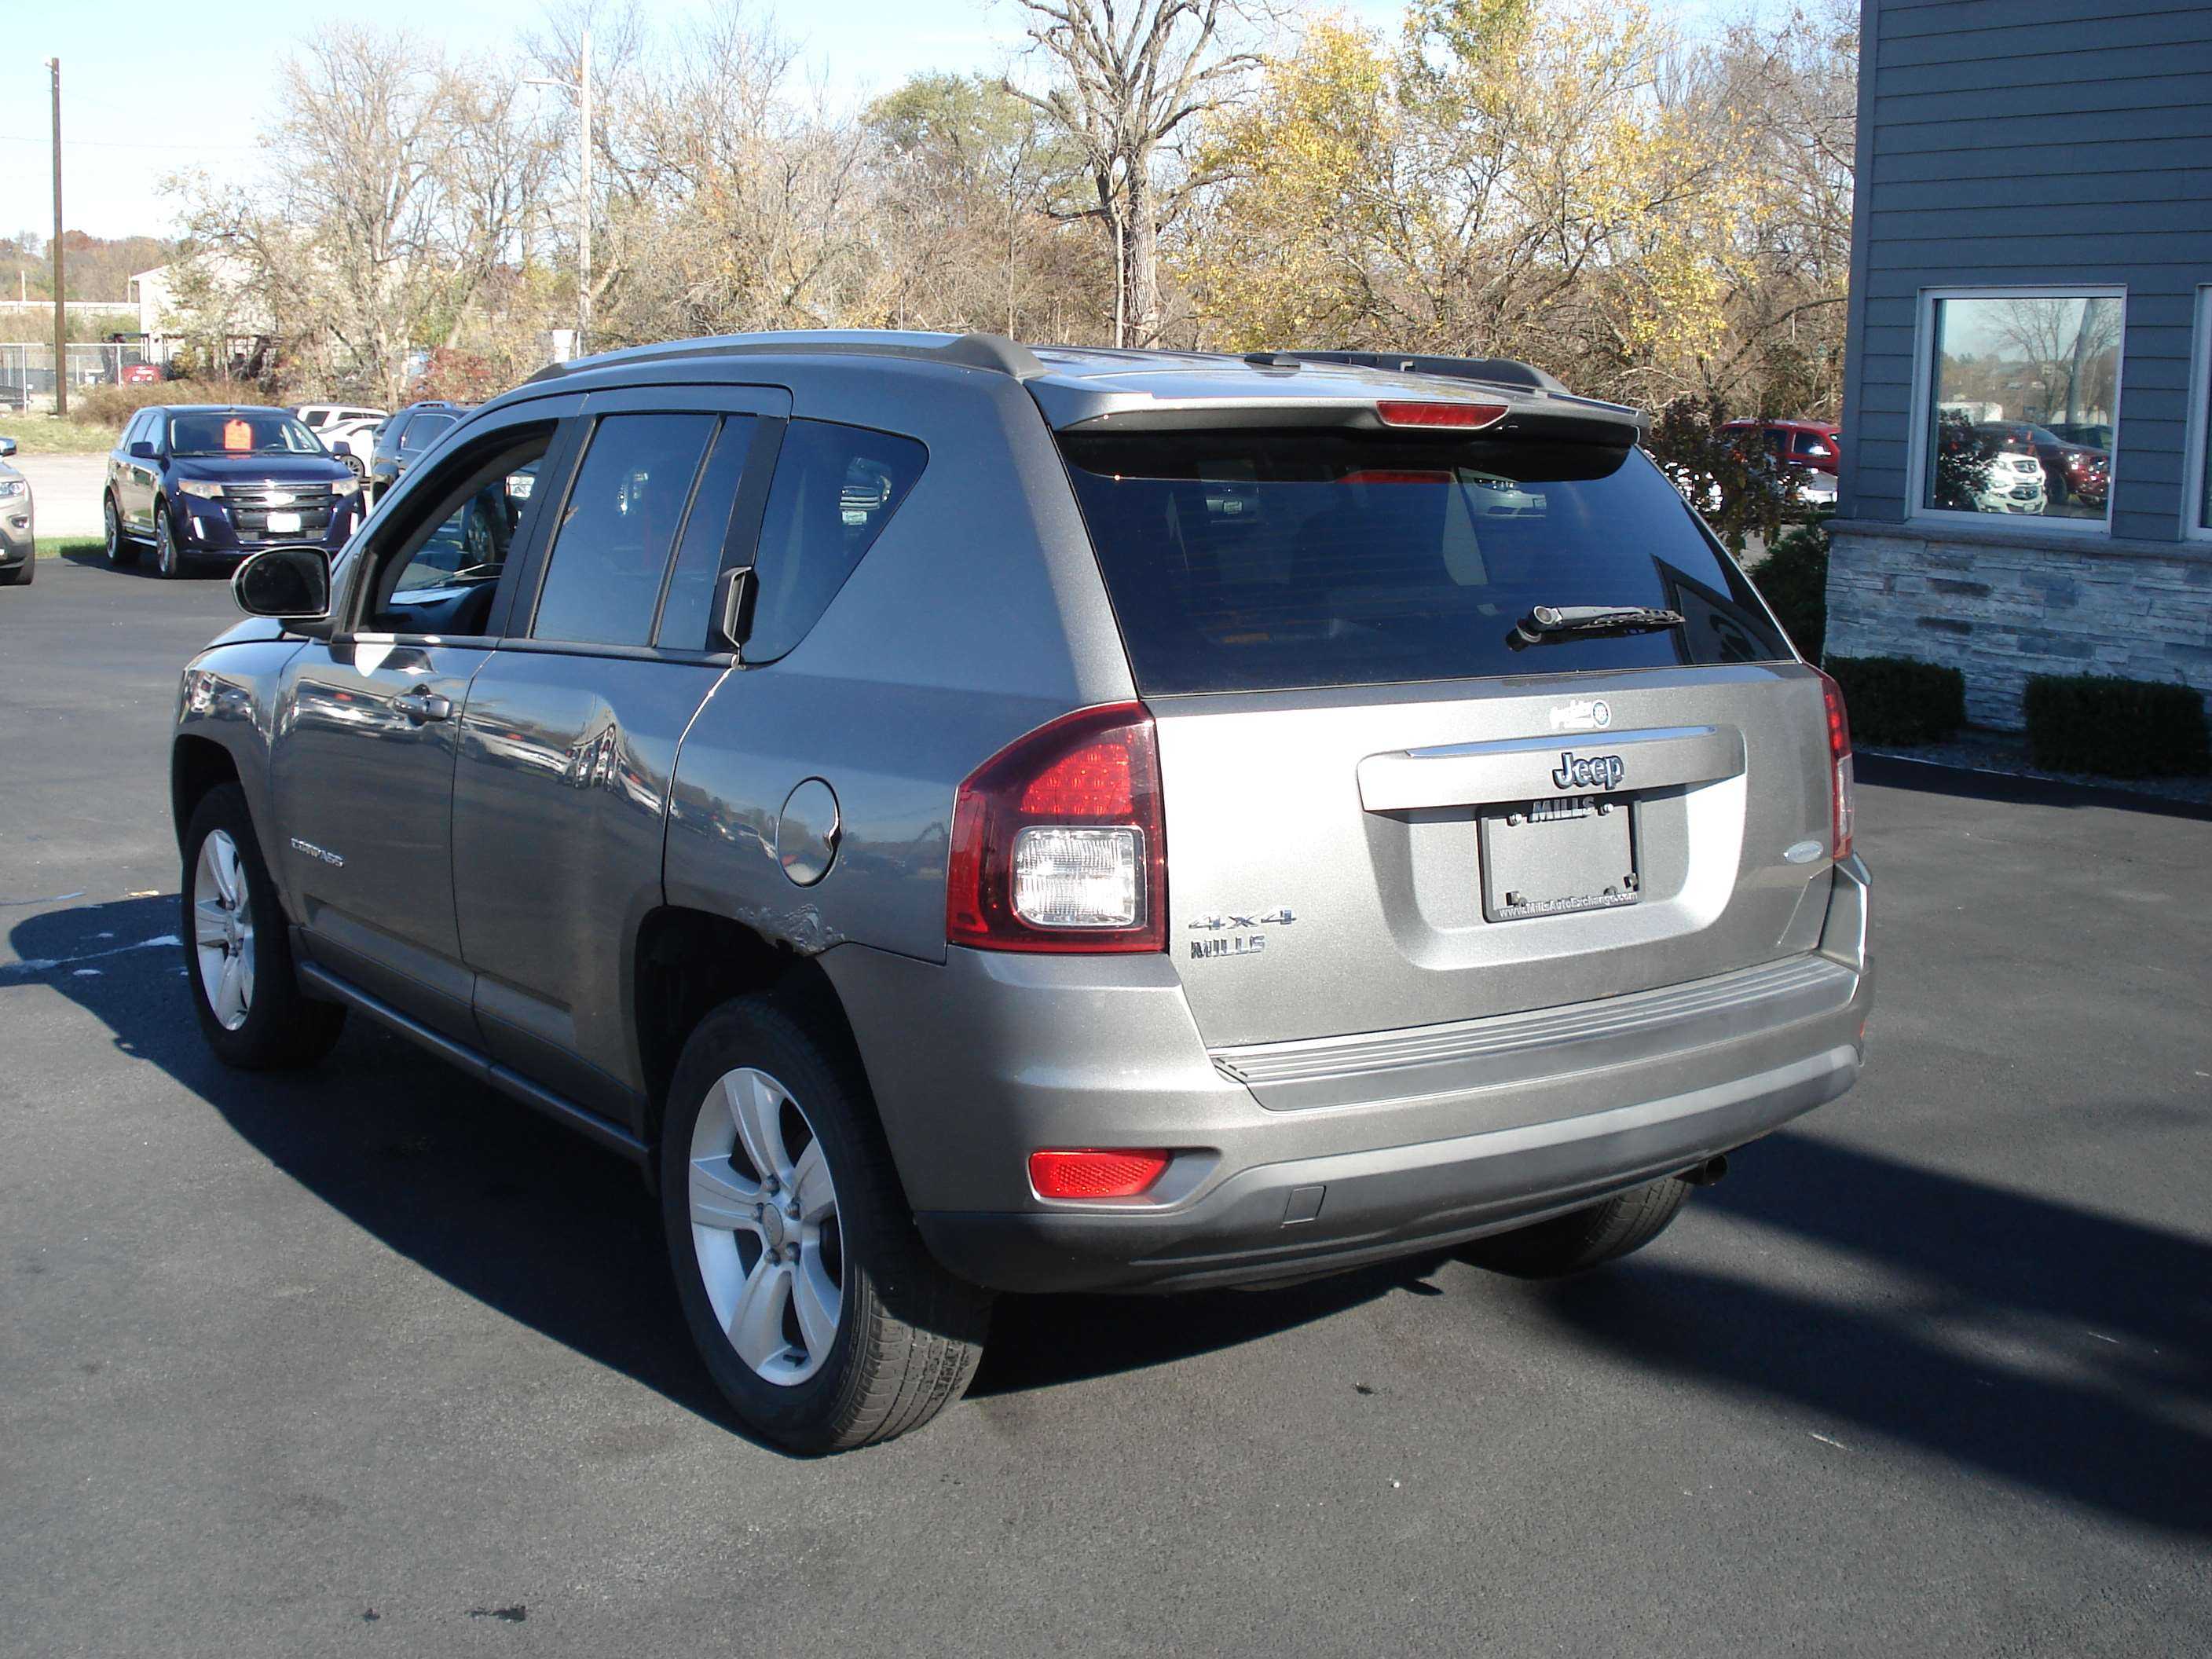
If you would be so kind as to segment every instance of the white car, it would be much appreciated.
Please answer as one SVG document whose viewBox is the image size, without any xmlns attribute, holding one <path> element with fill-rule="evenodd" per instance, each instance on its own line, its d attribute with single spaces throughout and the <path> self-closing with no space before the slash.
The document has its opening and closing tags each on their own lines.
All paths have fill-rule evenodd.
<svg viewBox="0 0 2212 1659">
<path fill-rule="evenodd" d="M 1974 509 L 1980 512 L 2041 514 L 2047 510 L 2047 487 L 2043 465 L 2034 454 L 2006 450 L 1991 456 L 1972 491 Z"/>
<path fill-rule="evenodd" d="M 386 411 L 365 406 L 328 404 L 296 406 L 292 412 L 316 434 L 325 448 L 336 453 L 335 446 L 342 441 L 347 444 L 349 453 L 343 458 L 356 477 L 366 475 L 374 428 L 386 417 Z"/>
</svg>

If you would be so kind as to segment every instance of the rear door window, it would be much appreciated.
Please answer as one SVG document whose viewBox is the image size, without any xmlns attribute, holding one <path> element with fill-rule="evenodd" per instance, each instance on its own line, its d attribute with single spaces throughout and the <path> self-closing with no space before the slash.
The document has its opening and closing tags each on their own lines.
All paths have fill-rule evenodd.
<svg viewBox="0 0 2212 1659">
<path fill-rule="evenodd" d="M 672 551 L 719 416 L 707 413 L 613 414 L 599 419 L 561 514 L 531 632 L 536 639 L 641 647 L 650 643 Z"/>
<path fill-rule="evenodd" d="M 1063 436 L 1063 450 L 1141 692 L 1146 695 L 1364 684 L 1789 659 L 1790 653 L 1743 576 L 1710 541 L 1677 492 L 1639 450 L 1491 440 L 1446 442 L 1350 431 L 1215 430 Z M 1680 612 L 1685 625 L 1651 632 L 1571 635 L 1529 644 L 1516 625 L 1538 606 L 1644 606 Z"/>
<path fill-rule="evenodd" d="M 404 424 L 400 431 L 399 446 L 402 451 L 411 453 L 428 449 L 458 418 L 451 415 L 425 415 L 416 416 Z"/>
<path fill-rule="evenodd" d="M 714 587 L 729 541 L 737 496 L 759 422 L 750 415 L 726 416 L 714 439 L 688 514 L 656 629 L 655 644 L 665 649 L 695 651 L 706 648 Z"/>
<path fill-rule="evenodd" d="M 910 491 L 927 463 L 926 447 L 915 440 L 875 430 L 803 419 L 791 421 L 784 437 L 759 537 L 752 625 L 744 651 L 748 661 L 770 661 L 792 649 L 819 618 Z"/>
</svg>

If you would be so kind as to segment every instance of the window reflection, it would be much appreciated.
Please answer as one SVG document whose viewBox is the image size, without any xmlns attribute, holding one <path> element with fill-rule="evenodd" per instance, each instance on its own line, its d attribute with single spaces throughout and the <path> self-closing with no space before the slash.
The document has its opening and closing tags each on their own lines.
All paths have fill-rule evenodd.
<svg viewBox="0 0 2212 1659">
<path fill-rule="evenodd" d="M 2117 402 L 2124 307 L 2117 297 L 2038 295 L 1935 300 L 1925 507 L 2103 522 L 2108 516 L 2112 481 L 2112 439 Z"/>
</svg>

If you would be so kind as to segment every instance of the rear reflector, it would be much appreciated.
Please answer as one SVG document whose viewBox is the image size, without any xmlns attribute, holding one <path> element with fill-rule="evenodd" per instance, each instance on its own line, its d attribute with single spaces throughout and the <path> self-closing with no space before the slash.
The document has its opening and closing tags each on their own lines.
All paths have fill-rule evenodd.
<svg viewBox="0 0 2212 1659">
<path fill-rule="evenodd" d="M 1103 1200 L 1131 1198 L 1141 1195 L 1155 1183 L 1171 1161 L 1171 1154 L 1162 1150 L 1105 1149 L 1072 1149 L 1034 1151 L 1028 1160 L 1032 1188 L 1042 1198 L 1066 1200 Z"/>
<path fill-rule="evenodd" d="M 1507 412 L 1507 405 L 1463 401 L 1381 401 L 1376 405 L 1377 415 L 1383 425 L 1395 427 L 1472 428 L 1486 427 L 1502 418 Z"/>
</svg>

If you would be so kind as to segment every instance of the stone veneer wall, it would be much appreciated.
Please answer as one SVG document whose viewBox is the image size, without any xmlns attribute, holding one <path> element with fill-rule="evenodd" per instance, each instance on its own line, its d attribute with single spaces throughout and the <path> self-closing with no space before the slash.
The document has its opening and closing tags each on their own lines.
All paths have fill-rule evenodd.
<svg viewBox="0 0 2212 1659">
<path fill-rule="evenodd" d="M 2212 544 L 2140 542 L 2077 536 L 2004 536 L 2000 530 L 1832 521 L 1826 651 L 1830 656 L 1901 656 L 1958 667 L 1965 676 L 1968 718 L 1978 726 L 2018 729 L 2026 682 L 2037 673 L 2100 673 L 2187 684 L 2212 691 Z"/>
</svg>

